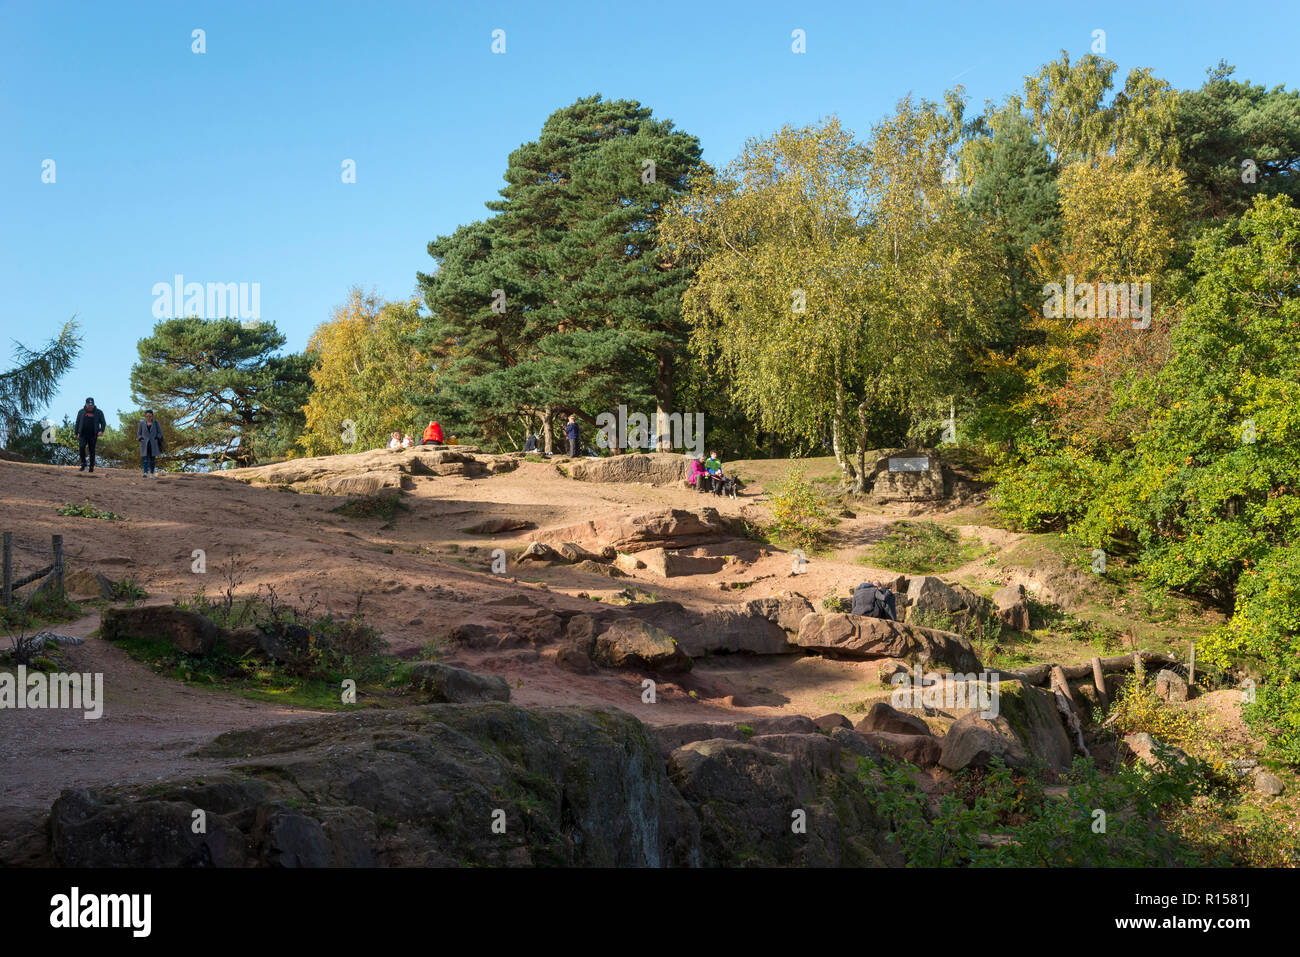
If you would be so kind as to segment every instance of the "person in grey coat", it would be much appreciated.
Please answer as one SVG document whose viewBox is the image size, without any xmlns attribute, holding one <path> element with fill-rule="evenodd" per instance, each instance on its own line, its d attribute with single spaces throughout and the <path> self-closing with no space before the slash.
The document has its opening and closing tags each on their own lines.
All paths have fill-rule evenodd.
<svg viewBox="0 0 1300 957">
<path fill-rule="evenodd" d="M 138 424 L 138 434 L 143 473 L 147 477 L 156 477 L 155 468 L 156 458 L 162 451 L 162 431 L 159 423 L 154 418 L 153 410 L 146 410 L 144 420 Z"/>
</svg>

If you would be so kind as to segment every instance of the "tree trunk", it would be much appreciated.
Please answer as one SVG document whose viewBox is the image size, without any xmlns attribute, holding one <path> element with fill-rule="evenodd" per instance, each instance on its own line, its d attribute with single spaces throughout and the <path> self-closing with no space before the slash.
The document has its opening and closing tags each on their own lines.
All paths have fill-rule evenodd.
<svg viewBox="0 0 1300 957">
<path fill-rule="evenodd" d="M 861 483 L 855 473 L 854 465 L 846 453 L 843 445 L 844 430 L 843 426 L 844 398 L 842 384 L 837 380 L 836 385 L 836 404 L 832 422 L 832 450 L 845 481 L 849 486 L 856 489 Z"/>
<path fill-rule="evenodd" d="M 866 492 L 866 463 L 865 454 L 868 437 L 867 405 L 865 400 L 858 405 L 859 433 L 858 445 L 856 453 L 858 477 L 854 491 L 860 494 Z"/>
<path fill-rule="evenodd" d="M 655 433 L 657 438 L 656 451 L 671 451 L 673 447 L 672 439 L 668 425 L 668 417 L 673 411 L 673 370 L 671 354 L 659 353 L 655 390 L 657 407 L 656 408 Z"/>
<path fill-rule="evenodd" d="M 548 456 L 552 454 L 553 446 L 553 412 L 552 408 L 548 406 L 542 410 L 541 417 L 542 426 L 543 448 L 544 454 Z"/>
</svg>

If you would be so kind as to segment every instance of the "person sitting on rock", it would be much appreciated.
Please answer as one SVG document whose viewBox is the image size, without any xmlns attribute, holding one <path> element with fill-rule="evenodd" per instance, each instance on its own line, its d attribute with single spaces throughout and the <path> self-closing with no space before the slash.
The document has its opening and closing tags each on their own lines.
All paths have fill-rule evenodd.
<svg viewBox="0 0 1300 957">
<path fill-rule="evenodd" d="M 530 430 L 526 439 L 524 450 L 526 453 L 537 452 L 539 445 L 539 437 Z"/>
<path fill-rule="evenodd" d="M 709 457 L 704 461 L 703 466 L 710 480 L 711 490 L 718 495 L 722 495 L 726 484 L 726 479 L 716 450 L 710 452 Z"/>
<path fill-rule="evenodd" d="M 402 446 L 401 435 L 400 431 L 393 431 L 390 436 L 387 446 L 388 449 L 397 449 Z"/>
<path fill-rule="evenodd" d="M 897 621 L 896 606 L 896 597 L 890 588 L 870 582 L 863 582 L 853 591 L 851 611 L 854 615 Z"/>
<path fill-rule="evenodd" d="M 436 421 L 431 421 L 423 434 L 422 445 L 440 445 L 444 444 L 444 435 L 441 425 Z"/>
<path fill-rule="evenodd" d="M 697 457 L 692 459 L 688 471 L 687 481 L 691 485 L 699 492 L 707 491 L 711 483 L 711 479 L 701 459 Z"/>
<path fill-rule="evenodd" d="M 412 448 L 415 444 L 415 443 L 411 435 L 408 433 L 403 436 L 401 443 L 401 448 Z"/>
</svg>

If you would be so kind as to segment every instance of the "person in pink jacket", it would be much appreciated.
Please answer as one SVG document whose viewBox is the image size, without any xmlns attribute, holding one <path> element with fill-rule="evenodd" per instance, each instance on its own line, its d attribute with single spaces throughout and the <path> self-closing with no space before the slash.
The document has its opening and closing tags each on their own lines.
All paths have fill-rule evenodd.
<svg viewBox="0 0 1300 957">
<path fill-rule="evenodd" d="M 692 458 L 689 468 L 687 481 L 699 491 L 709 491 L 708 487 L 711 481 L 701 459 L 697 458 Z"/>
</svg>

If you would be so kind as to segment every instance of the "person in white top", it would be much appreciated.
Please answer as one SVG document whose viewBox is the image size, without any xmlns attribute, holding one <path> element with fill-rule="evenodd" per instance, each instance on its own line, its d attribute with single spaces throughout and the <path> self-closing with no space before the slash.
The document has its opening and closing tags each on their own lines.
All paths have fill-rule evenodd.
<svg viewBox="0 0 1300 957">
<path fill-rule="evenodd" d="M 415 443 L 411 435 L 408 433 L 403 436 L 401 443 L 401 448 L 409 448 L 414 447 Z"/>
<path fill-rule="evenodd" d="M 387 449 L 397 449 L 402 447 L 401 432 L 395 431 L 391 433 L 390 439 L 387 445 Z"/>
</svg>

